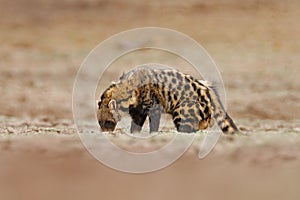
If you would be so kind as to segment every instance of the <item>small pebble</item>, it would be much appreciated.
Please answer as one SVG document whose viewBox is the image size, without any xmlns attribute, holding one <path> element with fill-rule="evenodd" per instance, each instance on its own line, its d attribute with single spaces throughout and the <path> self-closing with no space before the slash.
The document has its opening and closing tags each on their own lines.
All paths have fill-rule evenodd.
<svg viewBox="0 0 300 200">
<path fill-rule="evenodd" d="M 14 128 L 10 127 L 7 128 L 8 133 L 15 133 L 16 132 Z"/>
</svg>

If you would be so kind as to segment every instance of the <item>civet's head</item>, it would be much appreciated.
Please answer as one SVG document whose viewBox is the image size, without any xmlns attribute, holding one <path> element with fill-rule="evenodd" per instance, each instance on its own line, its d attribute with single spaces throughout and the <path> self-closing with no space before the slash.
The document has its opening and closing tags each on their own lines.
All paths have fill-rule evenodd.
<svg viewBox="0 0 300 200">
<path fill-rule="evenodd" d="M 97 101 L 97 105 L 98 109 L 97 114 L 98 121 L 102 131 L 113 131 L 121 118 L 121 110 L 123 110 L 119 108 L 128 109 L 130 105 L 136 105 L 139 93 L 137 87 L 141 85 L 141 81 L 146 81 L 140 78 L 142 72 L 138 73 L 133 73 L 135 72 L 131 71 L 122 75 L 117 83 L 113 82 L 108 89 L 103 92 L 99 101 Z"/>
<path fill-rule="evenodd" d="M 114 90 L 115 85 L 111 85 L 102 95 L 99 101 L 97 101 L 98 111 L 97 110 L 97 115 L 98 121 L 102 131 L 113 131 L 115 128 L 118 122 L 119 120 L 120 122 L 120 116 L 119 112 L 117 108 L 117 104 L 116 100 L 112 98 L 112 94 Z"/>
</svg>

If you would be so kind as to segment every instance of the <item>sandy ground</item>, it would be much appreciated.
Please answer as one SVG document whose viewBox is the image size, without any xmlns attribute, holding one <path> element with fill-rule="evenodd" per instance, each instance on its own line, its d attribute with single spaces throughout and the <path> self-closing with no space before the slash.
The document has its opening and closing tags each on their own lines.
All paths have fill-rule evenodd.
<svg viewBox="0 0 300 200">
<path fill-rule="evenodd" d="M 21 1 L 0 0 L 0 7 L 0 108 L 0 199 L 169 199 L 300 199 L 300 88 L 299 73 L 300 29 L 298 20 L 300 16 L 299 2 L 295 0 L 286 2 L 266 0 L 262 1 L 198 1 L 194 0 L 180 1 L 98 1 L 94 0 L 84 1 L 74 0 L 52 1 Z M 102 165 L 87 152 L 81 143 L 72 121 L 72 89 L 76 73 L 81 63 L 88 53 L 101 41 L 116 33 L 132 28 L 145 26 L 158 26 L 175 29 L 189 35 L 201 43 L 214 59 L 220 70 L 225 84 L 228 111 L 247 136 L 222 137 L 211 154 L 201 161 L 197 157 L 199 147 L 197 142 L 176 162 L 170 166 L 157 172 L 139 175 L 121 173 Z M 147 141 L 140 143 L 118 140 L 119 144 L 126 148 L 153 148 Z M 107 73 L 100 85 L 101 89 L 105 88 L 110 80 L 120 75 L 121 71 L 112 71 Z M 123 62 L 128 66 L 134 66 L 137 62 L 136 56 L 130 56 Z M 163 145 L 164 140 L 157 139 L 153 141 L 156 146 Z"/>
</svg>

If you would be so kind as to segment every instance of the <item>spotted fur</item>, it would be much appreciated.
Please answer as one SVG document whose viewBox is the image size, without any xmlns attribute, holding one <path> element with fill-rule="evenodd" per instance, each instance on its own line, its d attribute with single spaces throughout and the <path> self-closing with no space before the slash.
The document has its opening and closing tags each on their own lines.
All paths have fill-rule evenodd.
<svg viewBox="0 0 300 200">
<path fill-rule="evenodd" d="M 99 123 L 103 131 L 113 131 L 121 116 L 120 112 L 129 112 L 132 119 L 131 126 L 131 132 L 139 132 L 148 116 L 149 118 L 150 132 L 158 131 L 161 112 L 163 111 L 171 115 L 178 132 L 195 132 L 213 126 L 215 120 L 223 132 L 233 134 L 239 130 L 224 109 L 216 93 L 208 83 L 202 80 L 198 80 L 189 75 L 187 75 L 173 69 L 155 69 L 143 66 L 130 71 L 122 75 L 117 83 L 111 84 L 107 90 L 105 90 L 98 102 L 98 112 L 97 114 Z"/>
</svg>

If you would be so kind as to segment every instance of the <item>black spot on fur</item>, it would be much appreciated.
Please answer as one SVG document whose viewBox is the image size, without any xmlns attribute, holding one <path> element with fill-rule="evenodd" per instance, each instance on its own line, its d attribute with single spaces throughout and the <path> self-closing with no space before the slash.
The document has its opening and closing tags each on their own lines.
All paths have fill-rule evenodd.
<svg viewBox="0 0 300 200">
<path fill-rule="evenodd" d="M 181 115 L 184 115 L 185 114 L 185 110 L 183 109 L 181 109 L 180 112 Z"/>
<path fill-rule="evenodd" d="M 221 121 L 219 121 L 217 122 L 220 127 L 221 127 L 223 122 Z"/>
<path fill-rule="evenodd" d="M 174 124 L 177 126 L 175 127 L 179 126 L 180 121 L 181 123 L 181 118 L 175 118 L 174 120 Z"/>
<path fill-rule="evenodd" d="M 171 102 L 172 100 L 171 92 L 169 90 L 168 92 L 168 101 Z"/>
<path fill-rule="evenodd" d="M 206 94 L 213 108 L 214 107 L 215 109 L 215 105 L 214 101 L 212 101 L 209 91 L 208 89 L 206 92 Z M 221 105 L 221 106 L 224 111 L 223 105 L 222 107 L 222 103 Z M 207 103 L 207 102 L 206 101 L 206 103 Z"/>
<path fill-rule="evenodd" d="M 200 82 L 201 81 L 195 80 L 198 84 L 202 86 L 206 87 L 208 87 Z"/>
<path fill-rule="evenodd" d="M 173 117 L 174 119 L 179 116 L 179 114 L 176 110 L 174 113 L 173 111 Z"/>
<path fill-rule="evenodd" d="M 195 115 L 195 113 L 194 109 L 189 109 L 188 112 L 190 115 Z"/>
<path fill-rule="evenodd" d="M 200 115 L 201 119 L 204 119 L 204 115 L 201 110 L 198 110 L 198 114 Z"/>
<path fill-rule="evenodd" d="M 227 124 L 226 126 L 222 128 L 222 130 L 223 132 L 227 132 L 229 128 L 229 126 Z"/>
<path fill-rule="evenodd" d="M 190 86 L 189 85 L 185 85 L 184 88 L 185 90 L 189 90 L 190 88 Z"/>
<path fill-rule="evenodd" d="M 190 80 L 187 76 L 186 77 L 185 75 L 185 79 L 189 84 Z"/>
<path fill-rule="evenodd" d="M 191 115 L 187 114 L 182 115 L 184 116 L 184 120 L 182 121 L 186 122 L 187 121 L 185 120 L 190 118 L 190 116 Z"/>
<path fill-rule="evenodd" d="M 163 74 L 161 73 L 158 75 L 160 80 L 164 79 L 163 78 Z"/>
<path fill-rule="evenodd" d="M 172 83 L 175 84 L 177 83 L 175 82 L 177 82 L 175 78 L 172 78 Z"/>
<path fill-rule="evenodd" d="M 179 132 L 185 132 L 188 133 L 194 132 L 198 131 L 194 129 L 190 126 L 185 124 L 182 124 L 178 126 L 177 129 Z"/>
<path fill-rule="evenodd" d="M 175 92 L 174 96 L 174 100 L 177 101 L 178 100 L 177 96 L 177 92 Z"/>
<path fill-rule="evenodd" d="M 181 122 L 183 123 L 187 123 L 191 124 L 195 123 L 195 119 L 192 118 L 188 116 L 186 116 L 186 119 Z"/>
<path fill-rule="evenodd" d="M 169 106 L 169 108 L 171 112 L 174 111 L 175 106 L 172 101 Z"/>
<path fill-rule="evenodd" d="M 167 73 L 168 76 L 174 76 L 173 72 L 169 71 Z"/>
<path fill-rule="evenodd" d="M 184 89 L 181 93 L 181 99 L 184 100 L 185 98 L 185 93 Z"/>
<path fill-rule="evenodd" d="M 177 72 L 176 75 L 177 78 L 181 83 L 183 79 L 182 80 L 182 75 L 181 74 Z"/>
<path fill-rule="evenodd" d="M 201 102 L 205 103 L 206 106 L 208 102 L 207 101 L 204 96 L 201 96 L 201 100 L 200 98 Z"/>
<path fill-rule="evenodd" d="M 164 80 L 166 84 L 168 81 L 168 80 L 166 76 L 164 76 Z"/>
<path fill-rule="evenodd" d="M 222 115 L 221 114 L 220 112 L 216 112 L 215 114 L 214 112 L 214 118 L 218 118 Z"/>
<path fill-rule="evenodd" d="M 204 110 L 204 113 L 208 113 L 209 111 L 209 109 L 207 105 Z"/>
<path fill-rule="evenodd" d="M 199 87 L 197 90 L 197 93 L 200 98 L 201 96 L 201 91 Z"/>
<path fill-rule="evenodd" d="M 189 102 L 188 105 L 188 107 L 192 107 L 194 104 L 194 102 Z"/>
<path fill-rule="evenodd" d="M 192 83 L 193 90 L 196 91 L 197 89 L 196 84 L 194 83 Z"/>
<path fill-rule="evenodd" d="M 161 93 L 162 91 L 162 96 L 165 97 L 165 86 L 163 84 L 162 89 L 162 90 Z"/>
<path fill-rule="evenodd" d="M 158 80 L 158 74 L 157 73 L 153 73 L 153 75 L 156 81 Z"/>
</svg>

